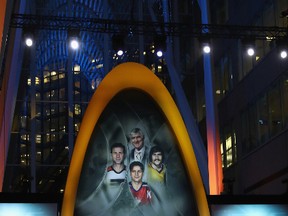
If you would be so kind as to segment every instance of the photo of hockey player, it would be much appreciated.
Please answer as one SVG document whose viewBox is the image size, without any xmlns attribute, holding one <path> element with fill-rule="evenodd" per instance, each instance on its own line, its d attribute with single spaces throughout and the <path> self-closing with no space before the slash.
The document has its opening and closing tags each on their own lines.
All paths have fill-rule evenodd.
<svg viewBox="0 0 288 216">
<path fill-rule="evenodd" d="M 126 178 L 127 171 L 126 170 L 126 166 L 124 163 L 124 161 L 126 154 L 125 146 L 121 143 L 113 143 L 111 147 L 111 151 L 112 165 L 111 165 L 107 167 L 106 182 L 109 184 L 119 184 L 124 182 Z"/>
<path fill-rule="evenodd" d="M 147 176 L 148 180 L 146 180 L 150 183 L 160 183 L 165 184 L 166 180 L 166 165 L 163 163 L 164 159 L 164 152 L 161 147 L 157 146 L 153 146 L 150 151 L 149 156 L 149 162 L 147 168 Z"/>
<path fill-rule="evenodd" d="M 75 207 L 74 215 L 111 215 L 115 216 L 130 215 L 166 215 L 170 213 L 174 215 L 188 215 L 192 212 L 196 211 L 193 195 L 193 191 L 185 170 L 178 147 L 177 141 L 173 132 L 165 117 L 154 102 L 144 93 L 140 91 L 132 91 L 128 90 L 117 94 L 104 110 L 93 131 L 87 149 L 80 177 Z M 142 152 L 140 158 L 137 162 L 135 152 L 137 147 Z M 132 174 L 129 166 L 134 162 L 140 163 L 142 161 L 141 166 L 134 166 Z M 114 149 L 114 143 L 122 143 L 125 148 L 119 146 Z M 137 191 L 147 191 L 141 195 Z M 126 166 L 126 171 L 122 168 Z M 148 174 L 154 171 L 154 174 Z M 138 174 L 135 173 L 137 168 Z"/>
<path fill-rule="evenodd" d="M 137 203 L 144 204 L 150 204 L 152 199 L 152 193 L 147 183 L 143 181 L 144 166 L 141 162 L 137 161 L 135 161 L 131 163 L 129 168 L 130 172 L 131 180 L 129 183 L 130 190 L 135 199 L 136 199 Z"/>
</svg>

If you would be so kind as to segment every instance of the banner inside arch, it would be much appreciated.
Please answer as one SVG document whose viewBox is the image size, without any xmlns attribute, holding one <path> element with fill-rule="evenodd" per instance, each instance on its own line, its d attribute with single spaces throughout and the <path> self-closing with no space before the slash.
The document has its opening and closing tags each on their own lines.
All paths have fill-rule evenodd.
<svg viewBox="0 0 288 216">
<path fill-rule="evenodd" d="M 144 66 L 137 63 L 124 63 L 114 68 L 103 80 L 94 94 L 85 113 L 76 142 L 69 171 L 64 196 L 61 215 L 177 215 L 210 215 L 203 183 L 189 136 L 177 107 L 168 91 L 155 74 Z M 138 159 L 137 148 L 142 145 L 141 159 Z"/>
</svg>

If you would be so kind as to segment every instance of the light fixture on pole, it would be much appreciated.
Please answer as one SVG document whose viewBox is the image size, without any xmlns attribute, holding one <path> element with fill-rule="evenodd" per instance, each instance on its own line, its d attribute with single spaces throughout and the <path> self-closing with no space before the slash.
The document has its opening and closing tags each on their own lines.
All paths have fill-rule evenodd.
<svg viewBox="0 0 288 216">
<path fill-rule="evenodd" d="M 114 49 L 118 56 L 122 56 L 124 54 L 125 42 L 125 36 L 121 34 L 117 34 L 112 36 L 112 48 Z"/>
<path fill-rule="evenodd" d="M 282 39 L 280 39 L 276 41 L 277 49 L 279 50 L 279 54 L 282 59 L 286 59 L 288 54 L 288 47 L 287 42 L 288 44 L 288 39 L 286 38 Z"/>
<path fill-rule="evenodd" d="M 255 55 L 255 40 L 251 38 L 246 38 L 248 39 L 243 39 L 243 41 L 242 42 L 246 50 L 247 55 L 252 57 L 253 56 Z"/>
<path fill-rule="evenodd" d="M 79 49 L 80 45 L 79 36 L 79 30 L 68 30 L 69 45 L 71 49 L 75 50 Z"/>
<path fill-rule="evenodd" d="M 154 46 L 155 52 L 157 56 L 157 57 L 161 58 L 163 55 L 163 54 L 166 50 L 166 36 L 162 35 L 156 35 L 154 38 Z"/>
<path fill-rule="evenodd" d="M 31 47 L 33 45 L 33 41 L 32 37 L 27 37 L 25 40 L 25 42 L 26 46 Z"/>
<path fill-rule="evenodd" d="M 203 52 L 207 54 L 211 52 L 211 49 L 209 44 L 205 44 L 204 46 L 203 44 Z"/>
<path fill-rule="evenodd" d="M 254 47 L 247 47 L 247 51 L 246 49 L 248 55 L 251 56 L 253 56 L 255 54 L 255 50 Z"/>
<path fill-rule="evenodd" d="M 24 30 L 24 42 L 27 47 L 29 47 L 33 46 L 34 42 L 34 34 L 33 30 Z"/>
<path fill-rule="evenodd" d="M 200 45 L 201 43 L 203 53 L 205 54 L 209 54 L 211 51 L 211 46 L 210 37 L 206 35 L 204 35 L 199 38 Z"/>
</svg>

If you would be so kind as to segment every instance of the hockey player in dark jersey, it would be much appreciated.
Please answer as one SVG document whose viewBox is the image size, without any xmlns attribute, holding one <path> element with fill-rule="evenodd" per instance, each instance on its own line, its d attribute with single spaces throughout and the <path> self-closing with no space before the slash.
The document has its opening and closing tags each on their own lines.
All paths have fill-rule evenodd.
<svg viewBox="0 0 288 216">
<path fill-rule="evenodd" d="M 142 181 L 144 170 L 144 166 L 141 162 L 137 161 L 135 161 L 130 164 L 130 170 L 131 182 L 129 182 L 130 191 L 139 204 L 150 204 L 151 202 L 152 197 L 152 193 L 150 188 L 147 183 L 146 183 Z"/>
</svg>

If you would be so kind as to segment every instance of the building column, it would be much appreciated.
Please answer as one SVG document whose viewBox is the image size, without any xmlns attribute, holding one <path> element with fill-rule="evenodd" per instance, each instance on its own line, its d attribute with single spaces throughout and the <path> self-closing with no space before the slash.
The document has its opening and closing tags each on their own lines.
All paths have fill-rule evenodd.
<svg viewBox="0 0 288 216">
<path fill-rule="evenodd" d="M 36 64 L 35 59 L 36 53 L 35 49 L 35 45 L 34 43 L 32 47 L 30 47 L 31 51 L 30 56 L 31 61 L 30 66 L 31 66 L 30 71 L 31 86 L 30 87 L 30 116 L 31 114 L 30 121 L 30 131 L 31 129 L 30 136 L 30 155 L 29 160 L 30 158 L 30 165 L 29 163 L 30 169 L 30 179 L 29 177 L 30 185 L 30 192 L 35 194 L 36 190 L 36 81 L 35 77 L 37 76 L 36 69 Z"/>
<path fill-rule="evenodd" d="M 68 116 L 68 140 L 69 156 L 69 160 L 70 162 L 72 157 L 74 146 L 74 127 L 73 123 L 74 111 L 74 94 L 73 77 L 74 73 L 73 64 L 73 55 L 74 53 L 68 45 L 68 58 L 66 71 L 67 79 L 67 92 L 68 108 L 67 112 Z"/>
<path fill-rule="evenodd" d="M 209 181 L 210 194 L 215 195 L 220 194 L 223 190 L 223 186 L 222 181 L 223 177 L 222 168 L 222 162 L 220 148 L 220 142 L 218 121 L 217 114 L 217 107 L 215 103 L 214 90 L 213 76 L 211 62 L 211 58 L 210 54 L 206 54 L 203 56 L 204 70 L 204 78 L 205 94 L 206 116 L 207 140 L 208 159 Z M 199 0 L 199 4 L 201 9 L 202 24 L 209 24 L 208 13 L 208 6 L 206 0 Z"/>
<path fill-rule="evenodd" d="M 208 174 L 207 163 L 207 153 L 195 119 L 192 112 L 187 99 L 181 83 L 179 75 L 175 67 L 174 62 L 172 44 L 172 38 L 168 37 L 166 42 L 167 48 L 166 52 L 165 57 L 167 64 L 169 74 L 173 88 L 175 92 L 176 102 L 182 116 L 188 132 L 190 139 L 192 143 L 195 154 L 198 164 L 204 185 L 207 193 L 209 190 Z M 163 0 L 163 10 L 165 24 L 170 22 L 169 17 L 168 4 L 167 0 Z"/>
</svg>

